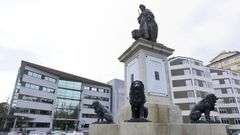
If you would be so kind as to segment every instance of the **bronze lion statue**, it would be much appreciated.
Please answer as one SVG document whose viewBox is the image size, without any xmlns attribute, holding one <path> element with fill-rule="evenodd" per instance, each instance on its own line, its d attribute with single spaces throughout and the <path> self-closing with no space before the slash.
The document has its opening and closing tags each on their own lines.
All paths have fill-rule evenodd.
<svg viewBox="0 0 240 135">
<path fill-rule="evenodd" d="M 140 81 L 136 80 L 138 81 L 133 81 L 131 84 L 130 88 L 129 99 L 131 107 L 132 117 L 129 121 L 130 122 L 139 122 L 137 121 L 142 122 L 147 121 L 146 119 L 148 115 L 148 110 L 144 105 L 146 101 L 144 91 L 144 84 Z"/>
<path fill-rule="evenodd" d="M 113 120 L 113 118 L 111 114 L 100 102 L 96 101 L 95 100 L 92 104 L 92 108 L 93 108 L 97 116 L 97 121 L 93 123 L 99 124 L 108 123 L 114 123 Z M 103 120 L 105 119 L 106 121 Z"/>
<path fill-rule="evenodd" d="M 205 98 L 200 101 L 191 109 L 190 116 L 191 123 L 217 123 L 215 122 L 214 121 L 210 119 L 210 111 L 213 111 L 215 108 L 215 104 L 218 99 L 214 94 L 208 94 Z M 202 121 L 198 120 L 201 118 L 202 113 L 204 113 L 206 120 L 207 121 Z"/>
</svg>

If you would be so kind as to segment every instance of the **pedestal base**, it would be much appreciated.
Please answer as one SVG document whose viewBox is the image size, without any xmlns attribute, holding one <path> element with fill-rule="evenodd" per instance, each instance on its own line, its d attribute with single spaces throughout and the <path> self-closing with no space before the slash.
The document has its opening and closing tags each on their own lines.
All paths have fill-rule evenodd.
<svg viewBox="0 0 240 135">
<path fill-rule="evenodd" d="M 90 125 L 90 131 L 89 135 L 227 135 L 226 128 L 227 125 L 221 124 L 167 124 L 147 123 L 121 123 L 120 125 L 112 124 L 98 124 Z"/>
<path fill-rule="evenodd" d="M 158 104 L 148 103 L 144 105 L 148 108 L 148 117 L 146 118 L 154 123 L 179 123 L 179 124 L 183 123 L 181 111 L 178 106 L 174 105 L 166 105 Z M 120 122 L 124 122 L 125 120 L 129 120 L 131 117 L 131 109 L 130 105 L 128 106 L 123 106 L 120 111 Z"/>
</svg>

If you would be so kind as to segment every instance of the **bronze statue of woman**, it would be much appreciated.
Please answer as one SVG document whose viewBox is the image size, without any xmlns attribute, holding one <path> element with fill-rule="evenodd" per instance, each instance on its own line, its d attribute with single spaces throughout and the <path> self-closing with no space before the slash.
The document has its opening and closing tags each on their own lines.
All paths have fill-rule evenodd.
<svg viewBox="0 0 240 135">
<path fill-rule="evenodd" d="M 158 33 L 158 27 L 156 21 L 155 23 L 155 18 L 153 13 L 143 5 L 142 4 L 138 7 L 140 8 L 141 12 L 138 18 L 138 22 L 140 25 L 139 30 L 133 30 L 132 32 L 132 36 L 136 41 L 139 38 L 143 38 L 147 40 L 149 40 L 155 42 L 156 42 L 157 37 Z"/>
</svg>

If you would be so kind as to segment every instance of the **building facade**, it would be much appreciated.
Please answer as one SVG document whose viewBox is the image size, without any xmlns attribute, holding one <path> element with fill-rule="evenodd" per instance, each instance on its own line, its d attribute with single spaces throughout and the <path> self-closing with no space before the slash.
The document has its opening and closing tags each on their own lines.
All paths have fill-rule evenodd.
<svg viewBox="0 0 240 135">
<path fill-rule="evenodd" d="M 119 123 L 119 115 L 121 107 L 124 105 L 125 93 L 125 82 L 123 80 L 117 79 L 113 79 L 106 83 L 112 86 L 112 93 L 113 91 L 112 98 L 113 96 L 112 101 L 112 113 L 114 120 L 115 123 Z"/>
<path fill-rule="evenodd" d="M 16 128 L 26 128 L 30 130 L 48 131 L 52 129 L 65 130 L 77 128 L 83 126 L 87 126 L 92 122 L 96 121 L 96 116 L 91 106 L 92 102 L 98 100 L 105 106 L 111 110 L 112 92 L 112 88 L 110 85 L 74 75 L 39 65 L 24 61 L 22 61 L 19 70 L 16 81 L 15 87 L 13 92 L 11 101 L 11 105 L 14 110 L 14 116 L 17 116 L 22 119 L 16 120 Z"/>
<path fill-rule="evenodd" d="M 219 69 L 215 68 L 210 68 L 211 76 L 212 76 L 213 84 L 215 91 L 216 96 L 219 98 L 217 102 L 217 108 L 220 114 L 221 119 L 222 123 L 227 124 L 231 124 L 230 129 L 240 129 L 240 115 L 239 111 L 240 107 L 240 73 L 228 70 Z"/>
<path fill-rule="evenodd" d="M 234 71 L 240 72 L 240 52 L 236 51 L 230 51 L 228 52 L 224 51 L 218 55 L 210 61 L 210 64 L 208 64 L 208 67 L 218 68 L 222 69 L 226 69 Z"/>
<path fill-rule="evenodd" d="M 177 105 L 179 106 L 182 111 L 182 114 L 184 123 L 186 123 L 190 122 L 189 115 L 192 108 L 192 107 L 208 94 L 212 93 L 216 93 L 215 92 L 213 88 L 212 80 L 210 74 L 210 70 L 206 67 L 203 65 L 202 61 L 197 60 L 195 59 L 184 57 L 173 57 L 175 58 L 170 58 L 168 63 L 169 65 L 169 72 L 171 89 L 171 93 L 173 98 L 173 102 Z M 215 110 L 211 112 L 211 119 L 217 121 L 215 120 L 219 120 L 219 113 Z M 203 120 L 206 117 L 202 117 Z"/>
</svg>

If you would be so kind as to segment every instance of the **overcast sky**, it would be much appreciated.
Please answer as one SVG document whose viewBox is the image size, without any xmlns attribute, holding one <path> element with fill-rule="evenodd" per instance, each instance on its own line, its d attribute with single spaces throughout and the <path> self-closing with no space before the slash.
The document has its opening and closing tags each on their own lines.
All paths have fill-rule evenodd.
<svg viewBox="0 0 240 135">
<path fill-rule="evenodd" d="M 240 50 L 239 40 L 240 32 L 240 0 L 142 0 L 75 0 L 11 0 L 0 0 L 0 7 L 0 86 L 0 102 L 5 101 L 12 92 L 20 63 L 24 60 L 80 76 L 102 82 L 106 82 L 114 78 L 123 79 L 124 73 L 123 63 L 120 63 L 117 58 L 135 41 L 131 37 L 131 31 L 139 27 L 137 21 L 139 4 L 144 3 L 154 14 L 159 27 L 159 33 L 157 41 L 176 50 L 172 56 L 183 56 L 190 57 L 204 61 L 204 64 L 208 64 L 211 59 L 224 50 L 229 51 Z"/>
</svg>

